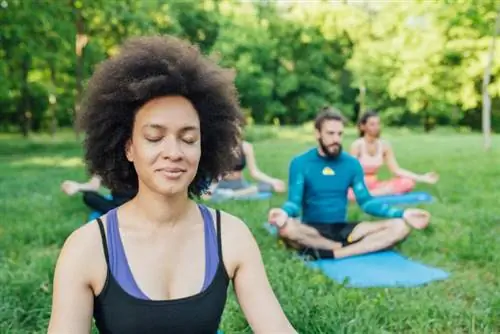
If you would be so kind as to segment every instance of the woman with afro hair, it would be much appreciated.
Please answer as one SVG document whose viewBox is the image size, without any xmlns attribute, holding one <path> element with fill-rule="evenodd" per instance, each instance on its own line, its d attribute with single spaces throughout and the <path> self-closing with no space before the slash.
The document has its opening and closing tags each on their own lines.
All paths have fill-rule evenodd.
<svg viewBox="0 0 500 334">
<path fill-rule="evenodd" d="M 100 177 L 104 185 L 113 191 L 132 191 L 137 193 L 131 200 L 76 230 L 66 240 L 58 258 L 54 276 L 52 310 L 48 330 L 49 334 L 90 333 L 93 316 L 99 333 L 217 333 L 226 301 L 228 285 L 232 282 L 241 308 L 254 333 L 296 333 L 284 314 L 269 284 L 258 246 L 247 226 L 235 216 L 209 208 L 195 201 L 213 181 L 231 170 L 234 163 L 233 152 L 239 141 L 239 131 L 242 119 L 232 75 L 202 55 L 196 47 L 176 37 L 135 37 L 127 41 L 118 54 L 99 65 L 89 82 L 78 121 L 85 133 L 85 158 L 89 173 Z"/>
</svg>

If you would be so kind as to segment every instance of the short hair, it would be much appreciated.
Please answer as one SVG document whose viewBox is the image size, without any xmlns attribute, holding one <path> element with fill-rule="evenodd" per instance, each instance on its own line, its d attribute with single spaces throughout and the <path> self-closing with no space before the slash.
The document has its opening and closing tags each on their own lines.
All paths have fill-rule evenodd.
<svg viewBox="0 0 500 334">
<path fill-rule="evenodd" d="M 138 177 L 133 164 L 127 160 L 125 151 L 126 143 L 131 137 L 136 113 L 141 107 L 154 98 L 166 96 L 183 96 L 191 102 L 196 110 L 200 119 L 202 151 L 197 173 L 188 190 L 189 196 L 199 196 L 207 189 L 211 182 L 232 169 L 234 161 L 232 153 L 238 142 L 240 136 L 239 127 L 243 120 L 232 72 L 221 68 L 207 57 L 203 56 L 197 47 L 187 42 L 171 36 L 145 36 L 128 39 L 122 46 L 119 53 L 101 63 L 89 81 L 84 96 L 78 122 L 86 134 L 84 145 L 84 156 L 88 171 L 101 177 L 105 186 L 114 191 L 138 191 Z"/>
<path fill-rule="evenodd" d="M 324 122 L 329 120 L 333 120 L 338 121 L 345 125 L 346 121 L 346 120 L 340 111 L 330 106 L 326 106 L 321 108 L 316 117 L 314 122 L 315 128 L 319 131 L 320 131 Z"/>
<path fill-rule="evenodd" d="M 370 109 L 366 111 L 360 116 L 358 123 L 358 127 L 359 137 L 363 137 L 364 136 L 364 132 L 361 128 L 361 125 L 365 125 L 370 118 L 373 117 L 377 117 L 379 116 L 377 111 L 373 109 Z"/>
</svg>

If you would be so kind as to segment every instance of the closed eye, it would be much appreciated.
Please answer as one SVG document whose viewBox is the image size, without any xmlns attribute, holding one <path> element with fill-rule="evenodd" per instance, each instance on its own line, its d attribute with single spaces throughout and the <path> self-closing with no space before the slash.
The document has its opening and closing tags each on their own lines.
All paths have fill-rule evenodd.
<svg viewBox="0 0 500 334">
<path fill-rule="evenodd" d="M 150 142 L 160 142 L 158 141 L 162 140 L 162 137 L 146 137 L 146 140 Z"/>
</svg>

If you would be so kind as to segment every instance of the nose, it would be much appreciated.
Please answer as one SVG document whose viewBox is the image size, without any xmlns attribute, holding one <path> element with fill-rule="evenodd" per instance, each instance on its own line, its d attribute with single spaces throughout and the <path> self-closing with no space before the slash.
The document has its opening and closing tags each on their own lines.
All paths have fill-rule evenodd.
<svg viewBox="0 0 500 334">
<path fill-rule="evenodd" d="M 162 158 L 167 159 L 174 160 L 178 160 L 182 158 L 183 154 L 180 143 L 179 142 L 176 138 L 172 138 L 166 137 L 161 147 L 161 154 Z"/>
</svg>

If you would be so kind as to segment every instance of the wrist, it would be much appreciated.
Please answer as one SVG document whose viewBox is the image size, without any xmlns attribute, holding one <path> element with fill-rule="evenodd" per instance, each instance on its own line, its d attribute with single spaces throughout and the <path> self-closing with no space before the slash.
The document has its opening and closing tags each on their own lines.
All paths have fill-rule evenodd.
<svg viewBox="0 0 500 334">
<path fill-rule="evenodd" d="M 280 230 L 286 229 L 285 228 L 288 224 L 288 222 L 289 218 L 287 218 L 281 222 L 277 222 L 276 221 L 275 226 Z"/>
</svg>

